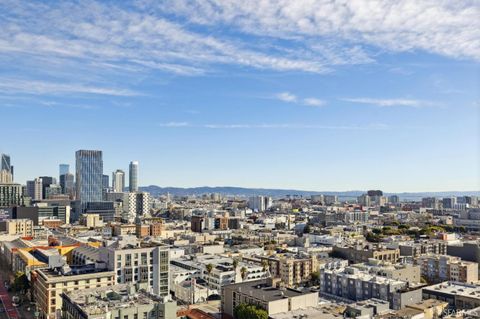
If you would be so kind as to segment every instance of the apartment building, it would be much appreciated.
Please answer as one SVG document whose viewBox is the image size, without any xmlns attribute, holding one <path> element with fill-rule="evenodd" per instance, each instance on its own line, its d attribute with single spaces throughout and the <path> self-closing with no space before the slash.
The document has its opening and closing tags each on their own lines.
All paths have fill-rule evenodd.
<svg viewBox="0 0 480 319">
<path fill-rule="evenodd" d="M 318 270 L 318 262 L 315 256 L 306 257 L 297 255 L 285 255 L 279 258 L 279 263 L 280 277 L 283 283 L 289 287 L 293 287 L 309 281 L 311 277 L 311 273 Z"/>
<path fill-rule="evenodd" d="M 162 246 L 149 245 L 142 243 L 132 236 L 126 236 L 121 238 L 109 246 L 99 248 L 99 259 L 106 263 L 109 270 L 114 271 L 116 283 L 121 284 L 129 283 L 134 284 L 139 283 L 141 288 L 151 291 L 156 295 L 165 296 L 169 295 L 169 252 L 168 247 Z"/>
<path fill-rule="evenodd" d="M 422 255 L 431 254 L 435 254 L 444 255 L 447 253 L 447 249 L 448 243 L 442 240 L 421 240 L 423 241 L 409 242 L 404 242 L 399 244 L 398 247 L 400 250 L 400 256 L 407 256 L 417 258 Z"/>
<path fill-rule="evenodd" d="M 354 264 L 351 266 L 369 274 L 407 282 L 412 283 L 421 283 L 421 267 L 417 265 L 399 263 L 395 264 L 390 263 L 386 262 L 382 262 L 374 259 L 370 259 L 367 263 Z"/>
<path fill-rule="evenodd" d="M 288 287 L 293 287 L 309 281 L 311 277 L 311 273 L 319 270 L 321 266 L 327 268 L 339 268 L 337 267 L 347 261 L 341 262 L 337 259 L 326 260 L 320 263 L 316 256 L 311 256 L 295 254 L 277 254 L 279 255 L 266 256 L 260 255 L 244 256 L 243 261 L 257 264 L 258 265 L 262 265 L 265 261 L 268 265 L 269 270 L 271 277 L 280 278 L 283 283 Z"/>
<path fill-rule="evenodd" d="M 418 257 L 415 261 L 421 268 L 422 276 L 432 283 L 436 283 L 446 281 L 451 281 L 467 283 L 478 283 L 478 263 L 468 261 L 464 261 L 457 257 L 445 255 L 433 255 L 431 254 Z"/>
<path fill-rule="evenodd" d="M 75 271 L 65 271 L 50 269 L 38 269 L 32 272 L 32 283 L 34 299 L 37 304 L 38 310 L 40 314 L 39 318 L 57 318 L 61 315 L 62 303 L 62 293 L 67 292 L 76 292 L 95 287 L 103 287 L 115 285 L 114 277 L 115 273 L 112 271 L 103 271 L 90 267 L 86 267 Z"/>
<path fill-rule="evenodd" d="M 7 219 L 0 222 L 0 231 L 4 231 L 8 235 L 16 235 L 24 237 L 33 237 L 33 221 L 29 219 Z"/>
<path fill-rule="evenodd" d="M 398 280 L 381 276 L 373 275 L 362 271 L 354 267 L 346 267 L 348 268 L 337 270 L 322 270 L 320 277 L 320 295 L 335 296 L 343 298 L 352 301 L 359 301 L 374 298 L 389 301 L 391 309 L 399 309 L 411 302 L 417 302 L 421 300 L 421 290 L 411 290 L 407 288 L 409 284 L 405 281 Z"/>
</svg>

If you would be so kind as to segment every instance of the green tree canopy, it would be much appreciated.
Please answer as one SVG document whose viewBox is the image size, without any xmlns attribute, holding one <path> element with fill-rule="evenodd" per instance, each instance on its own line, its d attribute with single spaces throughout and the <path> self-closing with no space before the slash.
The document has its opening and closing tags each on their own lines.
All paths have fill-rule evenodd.
<svg viewBox="0 0 480 319">
<path fill-rule="evenodd" d="M 268 314 L 265 310 L 254 305 L 248 304 L 240 304 L 234 308 L 234 318 L 237 319 L 268 319 Z"/>
</svg>

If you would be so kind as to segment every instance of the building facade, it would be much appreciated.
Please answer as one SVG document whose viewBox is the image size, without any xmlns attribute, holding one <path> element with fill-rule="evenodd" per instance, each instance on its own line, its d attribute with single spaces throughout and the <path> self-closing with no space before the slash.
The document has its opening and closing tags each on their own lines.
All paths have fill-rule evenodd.
<svg viewBox="0 0 480 319">
<path fill-rule="evenodd" d="M 92 150 L 80 150 L 76 152 L 76 193 L 77 199 L 82 203 L 95 202 L 99 202 L 103 200 L 102 195 L 103 162 L 102 155 L 102 151 Z"/>
<path fill-rule="evenodd" d="M 131 161 L 129 167 L 129 191 L 132 192 L 137 192 L 138 190 L 138 168 L 139 164 L 138 161 Z"/>
</svg>

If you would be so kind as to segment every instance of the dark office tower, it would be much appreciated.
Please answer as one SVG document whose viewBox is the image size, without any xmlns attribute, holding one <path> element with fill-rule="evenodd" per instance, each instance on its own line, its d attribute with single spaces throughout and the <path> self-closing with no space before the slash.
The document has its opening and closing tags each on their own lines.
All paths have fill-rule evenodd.
<svg viewBox="0 0 480 319">
<path fill-rule="evenodd" d="M 75 190 L 74 179 L 74 175 L 70 173 L 68 173 L 60 176 L 60 185 L 62 188 L 62 193 L 70 196 L 71 199 L 75 198 L 74 197 Z"/>
<path fill-rule="evenodd" d="M 129 191 L 132 192 L 137 192 L 138 190 L 138 165 L 139 165 L 138 161 L 131 161 L 129 167 Z"/>
<path fill-rule="evenodd" d="M 102 188 L 104 189 L 108 189 L 109 187 L 109 175 L 102 175 Z"/>
<path fill-rule="evenodd" d="M 47 188 L 51 185 L 56 183 L 56 182 L 55 178 L 47 176 L 41 176 L 40 178 L 42 182 L 42 198 L 45 199 L 47 198 Z"/>
<path fill-rule="evenodd" d="M 81 203 L 83 207 L 85 207 L 84 203 L 91 202 L 102 202 L 102 186 L 103 168 L 102 151 L 94 150 L 80 150 L 76 152 L 76 197 Z"/>
<path fill-rule="evenodd" d="M 103 175 L 102 178 L 102 199 L 105 200 L 106 198 L 106 194 L 109 190 L 110 186 L 109 185 L 109 175 Z"/>
<path fill-rule="evenodd" d="M 372 197 L 375 196 L 383 196 L 383 192 L 380 190 L 369 190 L 367 193 L 367 195 Z"/>
</svg>

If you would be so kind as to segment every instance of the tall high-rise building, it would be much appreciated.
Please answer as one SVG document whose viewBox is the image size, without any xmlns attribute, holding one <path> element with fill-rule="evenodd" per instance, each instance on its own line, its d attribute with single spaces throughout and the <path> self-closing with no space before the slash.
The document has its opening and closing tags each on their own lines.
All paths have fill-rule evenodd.
<svg viewBox="0 0 480 319">
<path fill-rule="evenodd" d="M 56 184 L 56 180 L 54 177 L 48 176 L 41 176 L 40 178 L 42 182 L 42 198 L 45 199 L 47 198 L 47 188 L 51 186 L 49 185 Z"/>
<path fill-rule="evenodd" d="M 78 150 L 76 153 L 76 197 L 82 204 L 90 202 L 102 202 L 103 161 L 102 156 L 102 151 L 94 150 Z"/>
<path fill-rule="evenodd" d="M 63 175 L 70 173 L 70 165 L 68 164 L 59 164 L 59 177 L 61 177 Z"/>
<path fill-rule="evenodd" d="M 110 187 L 109 176 L 110 175 L 102 175 L 102 185 L 103 189 L 108 189 Z"/>
<path fill-rule="evenodd" d="M 272 198 L 267 196 L 252 196 L 251 198 L 250 196 L 248 203 L 248 207 L 255 211 L 260 212 L 262 212 L 269 209 L 272 205 Z"/>
<path fill-rule="evenodd" d="M 35 178 L 35 179 L 31 181 L 27 181 L 27 195 L 30 197 L 34 200 L 42 200 L 43 198 L 43 183 L 41 178 Z"/>
<path fill-rule="evenodd" d="M 112 185 L 114 193 L 115 192 L 123 192 L 125 187 L 125 174 L 123 170 L 117 169 L 116 171 L 112 173 L 112 181 L 113 185 Z"/>
<path fill-rule="evenodd" d="M 132 192 L 137 192 L 138 190 L 138 165 L 139 165 L 138 161 L 131 161 L 129 167 L 129 191 Z"/>
<path fill-rule="evenodd" d="M 60 176 L 60 185 L 62 188 L 62 193 L 68 195 L 73 199 L 74 197 L 75 192 L 74 175 L 70 173 L 67 173 Z"/>
<path fill-rule="evenodd" d="M 5 154 L 0 154 L 0 183 L 12 183 L 13 181 L 13 167 L 11 164 L 11 160 L 9 155 Z"/>
</svg>

